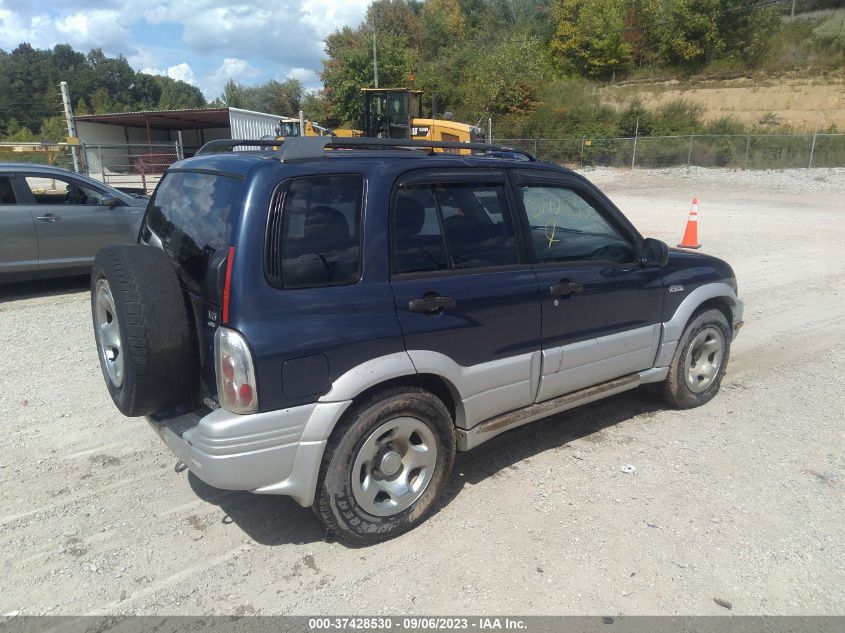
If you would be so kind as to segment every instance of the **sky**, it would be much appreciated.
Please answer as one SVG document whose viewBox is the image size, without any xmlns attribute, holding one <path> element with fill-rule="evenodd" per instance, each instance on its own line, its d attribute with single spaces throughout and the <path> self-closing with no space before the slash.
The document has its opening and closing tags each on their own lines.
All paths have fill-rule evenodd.
<svg viewBox="0 0 845 633">
<path fill-rule="evenodd" d="M 109 56 L 124 55 L 135 70 L 152 74 L 166 75 L 198 86 L 209 100 L 219 96 L 230 78 L 241 84 L 251 85 L 274 79 L 298 78 L 309 89 L 319 88 L 324 36 L 344 25 L 357 26 L 365 16 L 368 0 L 0 0 L 0 50 L 10 51 L 25 41 L 37 48 L 51 48 L 58 43 L 66 43 L 83 52 L 99 47 Z"/>
</svg>

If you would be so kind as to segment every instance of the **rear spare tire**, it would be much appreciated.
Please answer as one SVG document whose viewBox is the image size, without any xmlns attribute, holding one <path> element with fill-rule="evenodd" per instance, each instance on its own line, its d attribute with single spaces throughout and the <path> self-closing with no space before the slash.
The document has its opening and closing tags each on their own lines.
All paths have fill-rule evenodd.
<svg viewBox="0 0 845 633">
<path fill-rule="evenodd" d="M 197 375 L 195 354 L 186 297 L 171 262 L 161 250 L 147 245 L 119 245 L 102 249 L 96 257 L 91 278 L 91 303 L 95 337 L 101 369 L 109 392 L 117 408 L 126 416 L 139 416 L 161 413 L 191 400 L 194 380 Z"/>
</svg>

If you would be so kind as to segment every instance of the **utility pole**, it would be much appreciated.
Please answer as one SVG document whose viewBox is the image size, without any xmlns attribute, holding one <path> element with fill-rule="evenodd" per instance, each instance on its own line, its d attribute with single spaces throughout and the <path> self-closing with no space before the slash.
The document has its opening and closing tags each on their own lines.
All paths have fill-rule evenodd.
<svg viewBox="0 0 845 633">
<path fill-rule="evenodd" d="M 304 112 L 303 110 L 299 110 L 299 121 L 300 137 L 304 137 L 305 135 L 305 121 Z"/>
<path fill-rule="evenodd" d="M 488 117 L 488 129 L 487 140 L 488 144 L 492 144 L 493 140 L 492 125 L 492 117 Z"/>
<path fill-rule="evenodd" d="M 372 38 L 373 60 L 374 82 L 374 87 L 377 88 L 379 87 L 378 71 L 377 54 L 376 31 L 375 23 L 373 20 L 372 25 Z"/>
<path fill-rule="evenodd" d="M 75 127 L 69 94 L 67 82 L 63 81 L 60 84 L 68 134 L 69 137 L 76 137 Z M 74 171 L 79 172 L 79 160 L 77 152 L 77 146 L 73 145 L 71 149 L 72 153 L 74 167 Z"/>
</svg>

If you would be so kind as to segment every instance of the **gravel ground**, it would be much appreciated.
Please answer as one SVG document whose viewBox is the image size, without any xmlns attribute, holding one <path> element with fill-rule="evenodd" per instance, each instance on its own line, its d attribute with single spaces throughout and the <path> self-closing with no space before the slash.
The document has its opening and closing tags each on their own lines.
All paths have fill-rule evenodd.
<svg viewBox="0 0 845 633">
<path fill-rule="evenodd" d="M 620 395 L 510 432 L 459 458 L 442 508 L 421 527 L 388 543 L 356 550 L 326 539 L 313 515 L 289 499 L 213 490 L 188 473 L 175 474 L 173 458 L 143 421 L 123 419 L 110 402 L 97 366 L 85 279 L 0 287 L 0 526 L 0 614 L 229 614 L 404 613 L 427 614 L 842 614 L 845 610 L 845 326 L 845 236 L 845 170 L 738 172 L 719 170 L 620 171 L 603 169 L 588 172 L 645 234 L 676 243 L 681 236 L 692 196 L 700 199 L 700 237 L 706 251 L 733 263 L 746 307 L 746 327 L 736 341 L 722 393 L 706 407 L 682 412 L 666 410 L 638 391 Z"/>
</svg>

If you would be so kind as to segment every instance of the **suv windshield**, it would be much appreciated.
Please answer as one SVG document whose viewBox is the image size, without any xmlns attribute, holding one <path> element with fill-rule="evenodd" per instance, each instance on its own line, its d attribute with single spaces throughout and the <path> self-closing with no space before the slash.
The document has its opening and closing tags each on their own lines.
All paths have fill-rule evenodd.
<svg viewBox="0 0 845 633">
<path fill-rule="evenodd" d="M 232 211 L 233 202 L 242 185 L 240 180 L 217 174 L 176 171 L 166 174 L 150 202 L 141 235 L 143 240 L 148 243 L 159 241 L 164 251 L 178 263 L 183 281 L 191 290 L 200 291 L 208 280 L 214 284 L 216 280 L 206 279 L 208 272 L 216 267 L 225 256 L 227 248 L 230 244 L 234 215 Z"/>
</svg>

